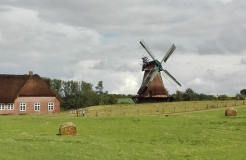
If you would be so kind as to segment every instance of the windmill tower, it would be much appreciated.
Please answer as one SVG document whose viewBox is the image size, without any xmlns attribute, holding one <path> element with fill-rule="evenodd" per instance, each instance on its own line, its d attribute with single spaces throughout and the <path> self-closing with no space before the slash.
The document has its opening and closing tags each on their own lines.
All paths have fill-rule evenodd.
<svg viewBox="0 0 246 160">
<path fill-rule="evenodd" d="M 168 93 L 165 87 L 162 79 L 161 72 L 163 73 L 165 77 L 169 80 L 170 78 L 176 84 L 181 87 L 181 85 L 167 70 L 163 69 L 162 64 L 163 60 L 166 64 L 166 62 L 176 48 L 177 47 L 173 44 L 161 61 L 156 60 L 154 56 L 143 40 L 141 40 L 140 43 L 150 56 L 152 58 L 152 62 L 146 57 L 141 58 L 143 59 L 142 71 L 144 71 L 144 74 L 141 87 L 140 88 L 137 93 L 139 95 L 137 96 L 132 97 L 132 98 L 135 103 L 159 102 L 164 102 L 169 101 L 170 97 L 168 97 Z"/>
</svg>

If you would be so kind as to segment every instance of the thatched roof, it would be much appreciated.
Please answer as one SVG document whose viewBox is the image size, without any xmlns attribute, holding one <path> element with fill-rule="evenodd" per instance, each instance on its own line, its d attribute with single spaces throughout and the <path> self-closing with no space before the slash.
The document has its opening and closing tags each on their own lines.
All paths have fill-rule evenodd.
<svg viewBox="0 0 246 160">
<path fill-rule="evenodd" d="M 52 91 L 50 87 L 40 76 L 36 74 L 32 75 L 12 75 L 0 74 L 0 102 L 5 103 L 13 103 L 18 96 L 32 97 L 37 96 L 47 97 L 56 96 L 56 94 Z"/>
</svg>

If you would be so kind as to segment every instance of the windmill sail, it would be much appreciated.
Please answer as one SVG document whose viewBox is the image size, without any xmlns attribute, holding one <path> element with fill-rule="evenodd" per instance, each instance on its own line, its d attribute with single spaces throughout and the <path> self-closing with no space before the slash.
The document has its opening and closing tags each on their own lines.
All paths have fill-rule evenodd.
<svg viewBox="0 0 246 160">
<path fill-rule="evenodd" d="M 147 90 L 149 85 L 150 85 L 158 71 L 153 68 L 151 70 L 144 79 L 142 85 L 139 90 L 138 93 L 139 94 L 141 94 L 145 93 L 146 89 Z"/>
<path fill-rule="evenodd" d="M 182 85 L 170 74 L 167 70 L 163 70 L 166 75 L 171 79 L 179 86 L 181 87 Z"/>
<path fill-rule="evenodd" d="M 161 62 L 162 64 L 162 61 L 166 62 L 173 52 L 174 52 L 176 48 L 177 47 L 173 44 L 167 52 L 166 54 L 163 58 Z"/>
<path fill-rule="evenodd" d="M 137 93 L 140 94 L 138 95 L 144 94 L 148 87 L 143 85 L 142 85 Z"/>
<path fill-rule="evenodd" d="M 141 40 L 140 43 L 143 47 L 148 53 L 151 57 L 154 61 L 155 59 L 155 57 L 154 56 L 144 41 L 145 40 Z"/>
<path fill-rule="evenodd" d="M 166 79 L 167 80 L 175 87 L 179 90 L 180 86 L 173 81 L 169 76 L 166 76 L 168 75 L 164 73 L 162 74 Z"/>
</svg>

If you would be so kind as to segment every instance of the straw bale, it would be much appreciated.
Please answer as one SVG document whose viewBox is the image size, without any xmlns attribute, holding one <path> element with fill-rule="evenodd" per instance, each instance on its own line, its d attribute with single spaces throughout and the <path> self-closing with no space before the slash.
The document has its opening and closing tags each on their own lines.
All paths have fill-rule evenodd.
<svg viewBox="0 0 246 160">
<path fill-rule="evenodd" d="M 60 136 L 61 135 L 76 135 L 77 132 L 76 127 L 72 122 L 68 122 L 63 124 L 62 124 L 59 129 Z"/>
<path fill-rule="evenodd" d="M 236 116 L 237 114 L 237 110 L 233 108 L 229 108 L 225 110 L 225 116 Z"/>
</svg>

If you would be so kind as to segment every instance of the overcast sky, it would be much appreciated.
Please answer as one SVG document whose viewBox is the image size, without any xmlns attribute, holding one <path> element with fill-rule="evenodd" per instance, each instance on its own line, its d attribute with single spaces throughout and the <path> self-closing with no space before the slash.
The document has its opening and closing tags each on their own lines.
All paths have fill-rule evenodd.
<svg viewBox="0 0 246 160">
<path fill-rule="evenodd" d="M 143 75 L 141 63 L 143 54 L 150 58 L 139 42 L 143 38 L 157 60 L 161 60 L 173 43 L 178 47 L 167 62 L 163 64 L 163 68 L 169 71 L 182 85 L 179 91 L 184 91 L 188 88 L 192 88 L 196 93 L 234 95 L 246 87 L 246 0 L 240 0 L 133 0 L 55 0 L 0 0 L 0 74 L 26 74 L 31 71 L 44 77 L 66 80 L 85 81 L 96 86 L 99 81 L 103 81 L 104 90 L 110 93 L 129 94 L 136 94 L 141 84 Z M 163 77 L 165 87 L 172 95 L 177 89 Z"/>
</svg>

